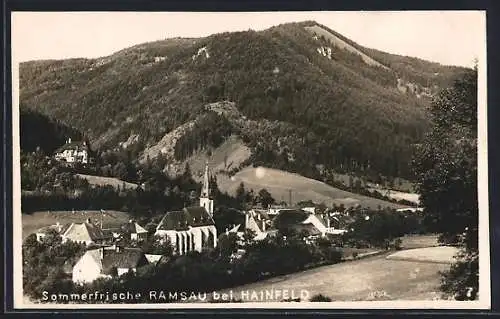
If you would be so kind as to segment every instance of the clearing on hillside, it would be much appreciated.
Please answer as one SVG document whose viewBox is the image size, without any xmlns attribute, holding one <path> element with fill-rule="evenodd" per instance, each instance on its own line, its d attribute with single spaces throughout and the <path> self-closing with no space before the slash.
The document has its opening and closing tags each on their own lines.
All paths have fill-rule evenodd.
<svg viewBox="0 0 500 319">
<path fill-rule="evenodd" d="M 183 162 L 172 165 L 169 169 L 169 173 L 174 174 L 182 173 L 185 167 L 186 163 L 189 165 L 192 175 L 195 180 L 200 181 L 203 176 L 206 162 L 208 161 L 211 172 L 218 175 L 223 172 L 227 172 L 239 168 L 241 164 L 251 156 L 251 151 L 237 135 L 231 135 L 219 146 L 211 150 L 210 157 L 207 153 L 207 151 L 200 151 L 195 153 Z"/>
<path fill-rule="evenodd" d="M 230 177 L 222 175 L 217 176 L 218 180 L 218 185 L 221 190 L 233 195 L 242 181 L 247 190 L 253 189 L 255 193 L 264 188 L 270 192 L 276 201 L 289 201 L 290 189 L 292 192 L 292 204 L 302 201 L 310 200 L 316 203 L 323 203 L 329 206 L 344 204 L 345 208 L 359 205 L 377 210 L 379 204 L 382 208 L 387 207 L 398 209 L 408 207 L 406 206 L 377 199 L 353 193 L 338 189 L 316 180 L 304 177 L 298 174 L 291 173 L 280 170 L 261 167 L 256 168 L 252 167 L 247 167 Z"/>
<path fill-rule="evenodd" d="M 106 177 L 93 175 L 79 174 L 75 174 L 79 177 L 85 179 L 92 185 L 104 186 L 107 185 L 112 186 L 115 188 L 122 188 L 124 185 L 126 189 L 135 189 L 139 186 L 138 185 L 133 183 L 127 182 L 117 178 L 111 177 Z"/>
<path fill-rule="evenodd" d="M 305 29 L 312 33 L 320 36 L 324 36 L 330 43 L 340 48 L 348 51 L 355 54 L 359 55 L 363 60 L 368 65 L 381 67 L 385 69 L 389 69 L 389 68 L 376 61 L 372 58 L 357 49 L 345 41 L 336 36 L 328 31 L 317 25 L 309 27 L 305 27 Z"/>
</svg>

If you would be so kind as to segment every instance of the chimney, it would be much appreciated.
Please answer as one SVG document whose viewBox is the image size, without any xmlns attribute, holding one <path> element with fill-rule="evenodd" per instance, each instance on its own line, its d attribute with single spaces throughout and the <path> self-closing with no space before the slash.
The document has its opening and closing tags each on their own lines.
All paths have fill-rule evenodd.
<svg viewBox="0 0 500 319">
<path fill-rule="evenodd" d="M 327 224 L 327 228 L 330 228 L 330 217 L 328 216 L 326 216 Z"/>
<path fill-rule="evenodd" d="M 66 142 L 71 143 L 71 138 L 68 138 L 68 141 Z"/>
<path fill-rule="evenodd" d="M 264 220 L 262 220 L 262 231 L 265 232 L 266 230 L 266 221 Z"/>
</svg>

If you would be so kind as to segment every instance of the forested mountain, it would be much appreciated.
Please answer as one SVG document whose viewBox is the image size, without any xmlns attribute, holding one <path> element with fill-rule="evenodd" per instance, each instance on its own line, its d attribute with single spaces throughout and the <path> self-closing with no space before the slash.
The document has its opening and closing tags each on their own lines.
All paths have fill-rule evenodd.
<svg viewBox="0 0 500 319">
<path fill-rule="evenodd" d="M 22 132 L 20 136 L 20 147 L 22 151 L 29 152 L 36 151 L 38 147 L 46 154 L 51 154 L 59 147 L 65 143 L 68 138 L 72 138 L 74 140 L 81 140 L 83 137 L 81 133 L 76 129 L 66 125 L 56 120 L 50 118 L 34 110 L 21 107 L 20 114 L 20 132 Z"/>
<path fill-rule="evenodd" d="M 55 61 L 33 61 L 20 64 L 21 108 L 35 110 L 78 129 L 91 139 L 92 147 L 100 149 L 126 147 L 137 159 L 146 157 L 144 151 L 153 149 L 158 143 L 162 143 L 153 155 L 168 154 L 167 147 L 172 148 L 170 161 L 181 160 L 208 145 L 215 147 L 231 135 L 239 135 L 252 150 L 251 162 L 314 176 L 326 168 L 344 171 L 373 171 L 389 176 L 411 177 L 408 169 L 413 145 L 420 142 L 429 125 L 426 106 L 437 91 L 447 86 L 464 69 L 386 53 L 365 48 L 314 21 L 281 25 L 259 32 L 251 31 L 216 34 L 205 38 L 189 39 L 170 39 L 137 45 L 100 59 L 74 59 Z M 218 112 L 207 106 L 226 101 L 232 106 L 228 112 Z"/>
</svg>

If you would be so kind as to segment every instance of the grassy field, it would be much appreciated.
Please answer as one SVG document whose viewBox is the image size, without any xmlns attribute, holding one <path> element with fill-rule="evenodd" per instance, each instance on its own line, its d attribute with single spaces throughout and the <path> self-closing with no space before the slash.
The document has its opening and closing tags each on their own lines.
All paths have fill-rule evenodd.
<svg viewBox="0 0 500 319">
<path fill-rule="evenodd" d="M 235 194 L 237 188 L 242 181 L 247 190 L 252 189 L 256 192 L 263 188 L 267 189 L 279 203 L 282 200 L 288 202 L 289 198 L 289 190 L 292 189 L 292 202 L 295 203 L 306 200 L 311 200 L 317 203 L 324 203 L 329 206 L 343 204 L 347 207 L 358 205 L 375 209 L 380 205 L 381 207 L 404 208 L 405 206 L 349 192 L 338 189 L 316 180 L 307 178 L 297 174 L 289 173 L 281 170 L 259 167 L 260 168 L 246 167 L 231 178 L 222 176 L 218 177 L 219 188 L 231 194 Z"/>
<path fill-rule="evenodd" d="M 417 248 L 432 247 L 437 246 L 439 245 L 438 240 L 438 235 L 432 234 L 428 235 L 410 235 L 404 236 L 400 238 L 402 241 L 401 247 L 404 249 L 412 249 Z"/>
<path fill-rule="evenodd" d="M 22 231 L 23 239 L 40 228 L 47 226 L 56 224 L 58 221 L 60 224 L 71 223 L 79 223 L 83 222 L 88 218 L 97 223 L 100 224 L 101 219 L 101 215 L 100 211 L 76 211 L 74 213 L 70 211 L 40 211 L 29 214 L 22 214 Z M 116 211 L 106 211 L 103 217 L 103 224 L 104 228 L 117 227 L 129 221 L 130 217 L 128 213 Z"/>
<path fill-rule="evenodd" d="M 458 249 L 456 247 L 444 246 L 440 246 L 438 247 L 434 247 L 418 248 L 400 251 L 387 256 L 387 259 L 411 261 L 422 262 L 441 263 L 448 264 L 454 261 L 454 256 L 458 253 Z"/>
<path fill-rule="evenodd" d="M 440 297 L 438 290 L 440 279 L 439 272 L 449 268 L 448 264 L 428 263 L 386 259 L 384 255 L 380 255 L 333 265 L 320 267 L 293 274 L 277 277 L 254 283 L 230 289 L 223 290 L 223 292 L 233 292 L 234 299 L 240 299 L 242 291 L 260 291 L 285 289 L 297 291 L 303 290 L 308 291 L 310 297 L 316 294 L 322 294 L 329 297 L 334 301 L 398 300 L 432 300 Z M 277 300 L 261 300 L 273 302 Z"/>
</svg>

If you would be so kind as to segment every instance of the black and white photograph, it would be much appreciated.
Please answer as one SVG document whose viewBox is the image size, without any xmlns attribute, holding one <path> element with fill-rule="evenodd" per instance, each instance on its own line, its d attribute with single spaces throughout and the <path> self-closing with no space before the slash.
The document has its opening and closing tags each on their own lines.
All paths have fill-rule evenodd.
<svg viewBox="0 0 500 319">
<path fill-rule="evenodd" d="M 486 78 L 486 12 L 477 11 L 125 12 L 11 12 L 12 65 L 14 307 L 22 309 L 83 309 L 118 308 L 161 309 L 206 308 L 490 309 L 490 264 L 488 187 Z"/>
</svg>

